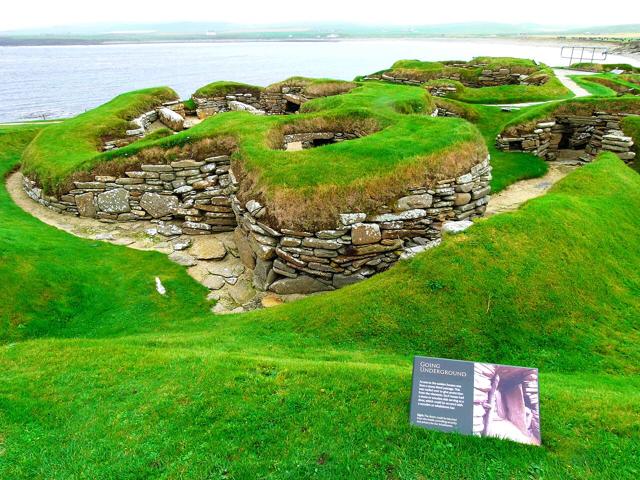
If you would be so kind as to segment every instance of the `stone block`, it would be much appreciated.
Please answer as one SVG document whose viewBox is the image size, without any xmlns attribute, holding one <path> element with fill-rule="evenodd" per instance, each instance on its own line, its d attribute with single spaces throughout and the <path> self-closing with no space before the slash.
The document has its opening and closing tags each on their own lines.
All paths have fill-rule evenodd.
<svg viewBox="0 0 640 480">
<path fill-rule="evenodd" d="M 382 238 L 379 225 L 374 223 L 357 223 L 352 226 L 351 233 L 351 237 L 353 245 L 364 245 L 378 243 Z"/>
<path fill-rule="evenodd" d="M 256 256 L 249 242 L 247 237 L 241 228 L 236 228 L 234 232 L 234 241 L 236 246 L 238 250 L 238 254 L 241 261 L 247 268 L 251 269 L 255 269 L 256 260 Z"/>
<path fill-rule="evenodd" d="M 302 246 L 307 247 L 314 248 L 318 248 L 332 250 L 336 250 L 340 248 L 341 244 L 335 240 L 330 240 L 320 239 L 313 237 L 307 237 L 302 242 Z"/>
<path fill-rule="evenodd" d="M 118 188 L 101 193 L 97 197 L 97 205 L 100 210 L 107 213 L 125 213 L 131 211 L 129 203 L 130 193 L 126 190 L 122 188 Z"/>
<path fill-rule="evenodd" d="M 154 218 L 159 218 L 173 214 L 178 207 L 179 201 L 177 197 L 172 195 L 163 195 L 156 193 L 145 192 L 140 199 L 140 206 Z"/>
<path fill-rule="evenodd" d="M 276 281 L 269 286 L 269 290 L 279 294 L 308 294 L 316 292 L 333 290 L 334 287 L 326 284 L 313 277 L 306 275 L 300 275 L 295 278 L 285 278 Z"/>
<path fill-rule="evenodd" d="M 459 206 L 467 204 L 471 201 L 471 197 L 472 197 L 470 193 L 457 193 L 455 197 L 454 204 L 455 206 Z"/>
<path fill-rule="evenodd" d="M 226 253 L 226 249 L 223 242 L 211 236 L 201 238 L 194 240 L 193 244 L 189 251 L 189 253 L 198 259 L 203 260 L 213 260 L 211 259 L 219 260 L 225 257 Z"/>
<path fill-rule="evenodd" d="M 400 198 L 397 202 L 396 206 L 397 210 L 404 211 L 414 209 L 428 208 L 432 205 L 433 201 L 432 195 L 425 193 L 426 194 L 415 195 L 411 195 Z"/>
<path fill-rule="evenodd" d="M 94 192 L 86 192 L 88 193 L 80 194 L 75 196 L 76 205 L 78 209 L 79 215 L 83 217 L 95 217 L 97 212 L 96 206 L 94 202 Z"/>
</svg>

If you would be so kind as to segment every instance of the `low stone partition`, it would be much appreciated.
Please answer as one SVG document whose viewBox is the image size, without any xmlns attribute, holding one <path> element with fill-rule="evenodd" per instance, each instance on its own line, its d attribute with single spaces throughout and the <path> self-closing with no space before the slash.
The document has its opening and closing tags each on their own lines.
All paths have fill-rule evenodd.
<svg viewBox="0 0 640 480">
<path fill-rule="evenodd" d="M 183 130 L 185 113 L 184 106 L 180 101 L 165 102 L 157 109 L 146 112 L 135 118 L 129 122 L 136 128 L 126 130 L 124 138 L 110 139 L 103 142 L 102 151 L 108 151 L 125 146 L 144 137 L 149 131 L 151 125 L 159 120 L 163 125 L 176 132 Z"/>
<path fill-rule="evenodd" d="M 389 268 L 407 249 L 416 252 L 434 245 L 440 239 L 442 224 L 447 220 L 462 220 L 480 216 L 485 212 L 490 193 L 491 167 L 488 158 L 470 169 L 469 173 L 455 178 L 439 181 L 436 185 L 410 189 L 391 205 L 372 213 L 342 213 L 335 228 L 313 232 L 283 228 L 278 229 L 269 224 L 267 209 L 255 200 L 249 200 L 244 204 L 234 197 L 231 203 L 239 224 L 234 237 L 243 263 L 254 272 L 254 286 L 259 289 L 272 291 L 279 294 L 306 293 L 331 290 L 359 281 Z"/>
<path fill-rule="evenodd" d="M 261 103 L 263 108 L 268 114 L 279 115 L 297 112 L 302 104 L 311 99 L 304 95 L 304 86 L 284 85 L 276 89 L 272 87 L 262 92 L 261 99 Z"/>
<path fill-rule="evenodd" d="M 443 106 L 438 105 L 434 111 L 432 116 L 444 117 L 457 118 L 462 118 L 462 116 L 458 113 Z"/>
<path fill-rule="evenodd" d="M 295 113 L 308 98 L 302 95 L 304 87 L 288 86 L 281 86 L 277 89 L 273 88 L 271 90 L 253 91 L 249 92 L 243 90 L 222 96 L 208 97 L 200 97 L 194 96 L 193 99 L 197 106 L 197 116 L 202 119 L 220 113 L 239 109 L 234 105 L 234 101 L 249 106 L 258 111 L 271 115 L 281 115 L 289 113 Z"/>
<path fill-rule="evenodd" d="M 584 162 L 591 162 L 600 151 L 611 151 L 627 163 L 635 160 L 634 143 L 632 138 L 624 135 L 621 130 L 621 120 L 630 114 L 619 113 L 595 112 L 591 116 L 577 115 L 558 115 L 552 119 L 515 127 L 499 135 L 496 140 L 496 144 L 499 149 L 506 151 L 519 151 L 531 153 L 547 160 L 557 159 L 558 151 L 563 149 L 576 150 L 584 150 L 584 154 L 579 159 Z"/>
<path fill-rule="evenodd" d="M 337 132 L 327 131 L 325 132 L 312 132 L 287 134 L 283 136 L 283 149 L 291 151 L 301 150 L 321 146 L 327 144 L 340 142 L 360 138 L 361 136 L 355 133 L 345 132 Z"/>
<path fill-rule="evenodd" d="M 457 88 L 453 85 L 445 85 L 440 84 L 436 85 L 427 85 L 426 88 L 430 95 L 437 97 L 445 97 L 451 94 L 455 94 L 457 92 Z"/>
<path fill-rule="evenodd" d="M 239 90 L 229 94 L 207 97 L 202 97 L 194 96 L 193 99 L 196 105 L 196 113 L 199 119 L 203 119 L 216 114 L 229 111 L 238 110 L 238 108 L 234 107 L 234 102 L 250 106 L 257 110 L 263 110 L 259 91 L 253 91 Z"/>
<path fill-rule="evenodd" d="M 214 232 L 231 231 L 236 227 L 236 220 L 231 205 L 231 196 L 234 191 L 230 173 L 230 158 L 226 156 L 216 156 L 200 161 L 187 159 L 164 164 L 143 164 L 135 170 L 127 171 L 123 177 L 96 175 L 89 181 L 76 181 L 72 189 L 60 197 L 45 195 L 35 182 L 25 177 L 24 186 L 28 195 L 37 202 L 60 213 L 120 222 L 148 219 L 177 220 L 181 224 L 172 226 L 178 233 L 193 234 L 205 234 Z"/>
</svg>

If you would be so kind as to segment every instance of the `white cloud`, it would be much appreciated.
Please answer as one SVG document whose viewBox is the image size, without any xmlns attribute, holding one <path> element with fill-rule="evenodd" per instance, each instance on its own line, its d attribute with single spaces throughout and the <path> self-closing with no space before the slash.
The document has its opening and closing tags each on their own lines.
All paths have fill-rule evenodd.
<svg viewBox="0 0 640 480">
<path fill-rule="evenodd" d="M 612 9 L 605 6 L 591 7 L 589 3 L 582 1 L 537 0 L 531 3 L 497 0 L 458 0 L 449 4 L 427 0 L 383 1 L 324 0 L 320 2 L 308 3 L 303 0 L 246 0 L 238 4 L 208 0 L 190 0 L 186 2 L 177 2 L 173 0 L 111 0 L 98 8 L 96 3 L 89 0 L 22 0 L 5 2 L 0 17 L 0 31 L 26 28 L 101 23 L 137 23 L 183 21 L 217 21 L 237 23 L 278 23 L 304 21 L 337 21 L 384 24 L 431 24 L 479 21 L 484 22 L 583 25 L 620 24 L 640 21 L 637 0 L 619 0 Z"/>
</svg>

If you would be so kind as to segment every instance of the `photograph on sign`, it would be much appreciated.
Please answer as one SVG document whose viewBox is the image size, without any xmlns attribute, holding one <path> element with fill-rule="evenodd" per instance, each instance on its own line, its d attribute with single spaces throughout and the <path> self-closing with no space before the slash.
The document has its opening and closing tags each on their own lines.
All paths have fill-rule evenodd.
<svg viewBox="0 0 640 480">
<path fill-rule="evenodd" d="M 414 364 L 410 419 L 414 425 L 433 430 L 500 438 L 533 445 L 541 445 L 539 408 L 538 371 L 533 368 L 520 367 L 426 357 L 415 357 Z"/>
</svg>

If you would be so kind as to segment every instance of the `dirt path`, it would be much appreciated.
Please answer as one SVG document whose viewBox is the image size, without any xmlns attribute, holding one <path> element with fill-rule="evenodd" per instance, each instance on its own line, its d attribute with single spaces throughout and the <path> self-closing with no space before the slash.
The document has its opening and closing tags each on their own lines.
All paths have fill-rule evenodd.
<svg viewBox="0 0 640 480">
<path fill-rule="evenodd" d="M 585 89 L 580 86 L 572 79 L 568 77 L 574 75 L 592 75 L 596 73 L 566 69 L 552 69 L 559 81 L 575 95 L 575 98 L 590 96 L 591 94 Z M 484 104 L 487 106 L 492 106 L 504 108 L 522 108 L 549 103 L 559 102 L 564 100 L 561 99 L 555 100 L 531 102 L 500 104 Z"/>
<path fill-rule="evenodd" d="M 577 84 L 573 79 L 569 78 L 569 76 L 574 75 L 591 75 L 595 73 L 591 72 L 588 72 L 576 70 L 564 69 L 553 69 L 554 73 L 563 85 L 573 92 L 576 97 L 584 97 L 592 95 L 588 91 Z"/>
<path fill-rule="evenodd" d="M 241 312 L 294 300 L 301 297 L 296 295 L 281 296 L 270 293 L 256 291 L 252 284 L 252 271 L 246 270 L 239 259 L 232 233 L 221 233 L 203 236 L 183 235 L 177 224 L 159 221 L 147 221 L 106 223 L 96 219 L 60 214 L 41 205 L 30 198 L 22 187 L 23 177 L 20 172 L 16 172 L 7 177 L 6 187 L 13 201 L 25 211 L 46 224 L 81 238 L 103 241 L 139 250 L 156 251 L 168 255 L 170 260 L 186 267 L 189 274 L 211 291 L 209 298 L 218 300 L 213 310 L 216 313 Z"/>
<path fill-rule="evenodd" d="M 561 163 L 548 162 L 549 170 L 543 177 L 516 182 L 497 194 L 491 196 L 485 215 L 490 216 L 497 214 L 516 210 L 525 202 L 531 199 L 544 195 L 548 190 L 552 186 L 578 167 L 577 165 L 569 165 Z"/>
</svg>

